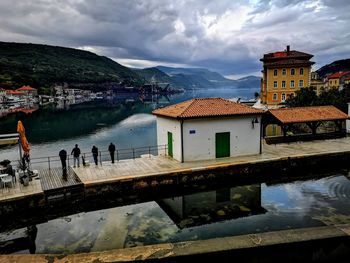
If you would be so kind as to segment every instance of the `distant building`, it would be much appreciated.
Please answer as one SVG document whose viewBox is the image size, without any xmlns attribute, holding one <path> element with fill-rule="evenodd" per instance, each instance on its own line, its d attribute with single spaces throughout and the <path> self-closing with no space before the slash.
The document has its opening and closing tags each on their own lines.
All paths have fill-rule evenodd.
<svg viewBox="0 0 350 263">
<path fill-rule="evenodd" d="M 16 89 L 16 91 L 23 93 L 26 98 L 35 98 L 37 95 L 38 94 L 37 89 L 33 88 L 29 86 L 23 86 L 20 88 Z"/>
<path fill-rule="evenodd" d="M 2 88 L 0 88 L 0 103 L 1 103 L 5 102 L 6 94 L 6 90 Z"/>
<path fill-rule="evenodd" d="M 294 50 L 290 50 L 290 46 L 287 46 L 286 50 L 265 54 L 262 59 L 259 60 L 263 62 L 263 76 L 261 84 L 261 100 L 263 104 L 272 105 L 277 105 L 285 102 L 288 97 L 295 94 L 295 92 L 303 88 L 310 86 L 310 80 L 311 66 L 315 63 L 309 60 L 313 57 L 313 55 Z"/>
<path fill-rule="evenodd" d="M 326 91 L 326 82 L 321 78 L 317 72 L 312 72 L 311 75 L 311 80 L 310 87 L 316 88 L 315 89 L 317 96 L 319 96 L 325 89 Z"/>
<path fill-rule="evenodd" d="M 344 72 L 340 71 L 340 72 L 335 73 L 328 76 L 327 79 L 327 84 L 326 84 L 328 89 L 342 89 L 345 83 L 345 78 L 346 80 L 349 76 L 350 78 L 350 71 L 346 71 Z"/>
<path fill-rule="evenodd" d="M 260 130 L 262 110 L 255 109 L 251 107 L 220 98 L 207 98 L 203 99 L 194 99 L 177 104 L 154 110 L 153 114 L 157 116 L 157 137 L 158 145 L 166 145 L 168 155 L 181 162 L 188 161 L 202 160 L 245 155 L 257 154 L 261 153 L 261 132 Z"/>
<path fill-rule="evenodd" d="M 347 77 L 346 79 L 345 77 L 344 84 L 350 84 L 350 77 Z"/>
</svg>

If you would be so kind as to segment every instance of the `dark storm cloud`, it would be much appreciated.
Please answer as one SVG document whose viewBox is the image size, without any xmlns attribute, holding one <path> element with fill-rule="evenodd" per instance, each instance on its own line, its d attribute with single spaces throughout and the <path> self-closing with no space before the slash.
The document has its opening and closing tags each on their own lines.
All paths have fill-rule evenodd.
<svg viewBox="0 0 350 263">
<path fill-rule="evenodd" d="M 347 0 L 319 0 L 307 1 L 297 0 L 243 1 L 222 0 L 218 1 L 184 0 L 150 0 L 146 1 L 136 0 L 35 0 L 0 0 L 0 35 L 2 41 L 11 41 L 41 43 L 67 46 L 86 49 L 121 61 L 132 66 L 132 61 L 137 61 L 138 65 L 148 66 L 155 63 L 168 63 L 209 68 L 228 75 L 259 74 L 261 67 L 259 59 L 265 53 L 277 50 L 283 50 L 287 44 L 295 49 L 315 54 L 314 60 L 319 65 L 341 58 L 347 58 L 350 51 L 350 36 L 348 31 L 350 4 Z"/>
</svg>

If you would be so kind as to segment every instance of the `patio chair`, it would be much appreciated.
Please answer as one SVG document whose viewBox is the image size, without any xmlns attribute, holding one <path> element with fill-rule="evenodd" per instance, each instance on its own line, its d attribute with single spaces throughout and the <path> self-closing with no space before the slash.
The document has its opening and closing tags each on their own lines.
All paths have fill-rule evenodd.
<svg viewBox="0 0 350 263">
<path fill-rule="evenodd" d="M 9 184 L 11 184 L 11 188 L 15 187 L 14 186 L 12 175 L 7 175 L 9 176 L 6 176 L 2 178 L 1 177 L 1 181 L 3 184 L 3 188 L 5 188 L 7 184 L 11 183 Z"/>
</svg>

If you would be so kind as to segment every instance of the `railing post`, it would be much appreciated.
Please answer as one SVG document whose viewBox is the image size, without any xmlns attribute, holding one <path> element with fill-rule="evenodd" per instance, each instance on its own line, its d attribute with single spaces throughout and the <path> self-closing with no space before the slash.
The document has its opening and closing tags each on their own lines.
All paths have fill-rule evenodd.
<svg viewBox="0 0 350 263">
<path fill-rule="evenodd" d="M 50 157 L 48 157 L 48 163 L 49 171 L 51 169 L 50 164 Z"/>
<path fill-rule="evenodd" d="M 134 148 L 132 148 L 133 154 L 133 159 L 135 159 L 135 153 Z"/>
<path fill-rule="evenodd" d="M 166 145 L 164 145 L 165 153 L 165 157 L 167 155 L 166 151 L 167 149 Z"/>
<path fill-rule="evenodd" d="M 151 158 L 151 150 L 150 149 L 151 147 L 149 145 L 148 149 L 149 147 L 148 155 L 149 153 L 149 158 Z"/>
<path fill-rule="evenodd" d="M 69 154 L 68 157 L 68 168 L 70 166 L 69 161 Z"/>
<path fill-rule="evenodd" d="M 119 161 L 119 150 L 117 148 L 117 161 Z"/>
<path fill-rule="evenodd" d="M 102 167 L 102 160 L 101 151 L 99 151 L 100 160 L 100 164 Z"/>
</svg>

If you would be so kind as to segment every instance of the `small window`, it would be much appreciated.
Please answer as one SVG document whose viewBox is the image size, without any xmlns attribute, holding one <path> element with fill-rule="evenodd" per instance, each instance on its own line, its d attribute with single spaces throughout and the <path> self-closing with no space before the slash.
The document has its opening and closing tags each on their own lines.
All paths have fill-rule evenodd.
<svg viewBox="0 0 350 263">
<path fill-rule="evenodd" d="M 277 93 L 274 93 L 273 96 L 273 100 L 276 101 L 277 99 Z"/>
<path fill-rule="evenodd" d="M 304 69 L 302 68 L 300 68 L 300 75 L 304 75 Z"/>
<path fill-rule="evenodd" d="M 282 93 L 281 100 L 283 102 L 285 102 L 286 98 L 286 94 L 284 93 Z"/>
<path fill-rule="evenodd" d="M 291 70 L 291 75 L 295 75 L 295 69 L 293 67 Z"/>
<path fill-rule="evenodd" d="M 274 76 L 276 76 L 278 75 L 278 70 L 276 69 L 274 69 L 274 74 L 273 72 Z"/>
<path fill-rule="evenodd" d="M 282 81 L 282 88 L 285 88 L 286 86 L 286 81 Z"/>
<path fill-rule="evenodd" d="M 290 87 L 293 88 L 294 88 L 295 84 L 293 79 L 290 83 Z"/>
<path fill-rule="evenodd" d="M 278 86 L 278 82 L 276 81 L 274 81 L 273 86 L 275 88 L 279 87 Z"/>
<path fill-rule="evenodd" d="M 282 69 L 282 75 L 286 75 L 286 69 Z"/>
<path fill-rule="evenodd" d="M 303 80 L 299 80 L 299 87 L 303 87 L 304 85 Z"/>
</svg>

